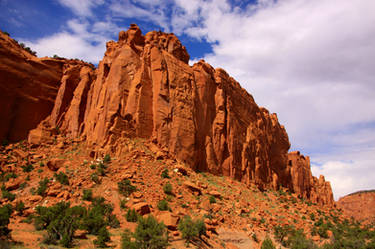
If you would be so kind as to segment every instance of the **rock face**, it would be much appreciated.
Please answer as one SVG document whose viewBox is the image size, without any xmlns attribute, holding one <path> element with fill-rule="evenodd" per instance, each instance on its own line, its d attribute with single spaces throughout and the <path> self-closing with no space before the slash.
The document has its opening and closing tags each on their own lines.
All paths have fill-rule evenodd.
<svg viewBox="0 0 375 249">
<path fill-rule="evenodd" d="M 152 31 L 143 36 L 137 25 L 131 25 L 129 30 L 120 32 L 118 41 L 107 42 L 107 50 L 103 59 L 95 72 L 84 65 L 71 65 L 63 67 L 63 75 L 52 112 L 38 127 L 30 132 L 29 142 L 34 143 L 51 142 L 51 135 L 60 132 L 71 139 L 79 136 L 97 151 L 105 151 L 121 156 L 124 138 L 140 137 L 151 140 L 162 149 L 167 151 L 179 161 L 188 165 L 193 169 L 231 177 L 247 184 L 256 184 L 260 189 L 271 188 L 277 189 L 280 185 L 291 188 L 293 175 L 291 168 L 288 164 L 288 150 L 290 146 L 287 133 L 279 123 L 276 114 L 271 114 L 265 109 L 257 106 L 252 96 L 248 93 L 231 77 L 222 69 L 215 69 L 202 60 L 192 66 L 188 66 L 189 55 L 175 35 Z M 311 197 L 323 188 L 319 182 L 304 186 L 304 178 L 296 180 L 296 191 L 311 191 L 307 195 Z M 308 166 L 309 180 L 315 182 Z M 324 204 L 330 201 L 323 201 L 315 199 Z"/>
<path fill-rule="evenodd" d="M 364 221 L 370 223 L 375 221 L 375 191 L 374 190 L 370 191 L 362 191 L 345 196 L 339 199 L 336 205 L 343 210 L 343 213 L 349 217 L 352 217 L 359 221 Z"/>
<path fill-rule="evenodd" d="M 8 36 L 0 32 L 0 115 L 1 119 L 0 126 L 0 142 L 6 140 L 11 142 L 21 140 L 27 138 L 29 130 L 34 128 L 45 118 L 51 113 L 60 83 L 63 70 L 63 62 L 48 58 L 38 58 L 26 51 L 16 42 Z"/>
<path fill-rule="evenodd" d="M 307 199 L 311 200 L 313 202 L 322 204 L 327 205 L 333 205 L 334 201 L 331 187 L 329 182 L 325 181 L 324 176 L 320 175 L 319 179 L 313 176 L 312 175 L 310 165 L 310 159 L 308 156 L 304 156 L 298 151 L 288 153 L 288 166 L 290 170 L 291 178 L 292 179 L 290 188 L 297 194 L 301 197 Z"/>
</svg>

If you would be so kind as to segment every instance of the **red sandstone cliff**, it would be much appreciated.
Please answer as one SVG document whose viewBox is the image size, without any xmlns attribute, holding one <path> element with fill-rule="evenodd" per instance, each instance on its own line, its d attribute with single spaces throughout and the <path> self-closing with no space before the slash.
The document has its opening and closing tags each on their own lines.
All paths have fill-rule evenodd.
<svg viewBox="0 0 375 249">
<path fill-rule="evenodd" d="M 6 140 L 11 141 L 18 141 L 26 138 L 29 130 L 34 128 L 45 118 L 49 115 L 53 107 L 62 74 L 63 63 L 59 61 L 47 58 L 37 58 L 22 48 L 21 46 L 8 36 L 0 32 L 0 115 L 1 119 L 0 126 L 0 141 Z"/>
<path fill-rule="evenodd" d="M 375 191 L 359 191 L 361 192 L 354 193 L 343 197 L 338 200 L 337 206 L 343 210 L 343 213 L 349 217 L 352 217 L 359 221 L 364 221 L 370 223 L 375 221 Z"/>
<path fill-rule="evenodd" d="M 303 163 L 301 167 L 288 157 L 289 141 L 284 127 L 279 124 L 276 114 L 271 114 L 265 109 L 257 106 L 252 96 L 245 91 L 239 84 L 222 69 L 215 69 L 202 60 L 192 66 L 188 66 L 189 55 L 175 35 L 152 31 L 143 36 L 138 26 L 132 25 L 129 30 L 120 32 L 118 42 L 111 41 L 107 43 L 107 50 L 103 59 L 96 70 L 83 63 L 66 63 L 58 69 L 59 90 L 54 89 L 54 106 L 49 108 L 50 115 L 41 122 L 36 129 L 29 131 L 29 143 L 52 143 L 54 133 L 61 132 L 67 137 L 84 139 L 97 151 L 108 151 L 121 157 L 124 137 L 139 137 L 151 140 L 161 148 L 165 149 L 178 160 L 185 163 L 194 169 L 231 177 L 248 184 L 255 184 L 261 188 L 277 188 L 284 185 L 302 196 L 322 204 L 334 204 L 329 183 L 312 177 L 309 164 Z"/>
<path fill-rule="evenodd" d="M 290 188 L 297 194 L 301 197 L 307 199 L 311 200 L 312 202 L 319 203 L 327 205 L 333 205 L 334 202 L 332 190 L 329 182 L 326 182 L 324 176 L 320 175 L 319 179 L 313 176 L 312 175 L 310 165 L 310 158 L 307 156 L 303 156 L 299 151 L 295 151 L 288 154 L 288 167 L 290 168 L 291 178 L 292 179 Z"/>
</svg>

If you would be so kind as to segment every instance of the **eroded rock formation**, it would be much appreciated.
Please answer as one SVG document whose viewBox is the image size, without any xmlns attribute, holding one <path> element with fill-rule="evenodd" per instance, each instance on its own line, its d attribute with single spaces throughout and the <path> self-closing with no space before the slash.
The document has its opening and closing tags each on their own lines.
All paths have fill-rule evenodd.
<svg viewBox="0 0 375 249">
<path fill-rule="evenodd" d="M 334 201 L 331 187 L 329 182 L 325 181 L 324 176 L 320 175 L 319 179 L 313 176 L 312 175 L 310 165 L 310 157 L 302 155 L 299 151 L 295 151 L 288 154 L 288 166 L 290 170 L 291 178 L 292 179 L 290 188 L 297 194 L 301 197 L 307 199 L 311 200 L 312 202 L 319 203 L 327 205 L 333 205 Z"/>
<path fill-rule="evenodd" d="M 205 62 L 200 61 L 192 66 L 188 65 L 189 55 L 175 35 L 152 31 L 143 36 L 138 26 L 132 24 L 129 30 L 120 32 L 118 41 L 108 41 L 105 56 L 95 71 L 85 64 L 65 64 L 61 69 L 60 85 L 51 114 L 33 130 L 29 133 L 29 143 L 52 143 L 51 134 L 60 133 L 67 137 L 83 139 L 97 151 L 108 151 L 121 157 L 124 138 L 137 137 L 148 139 L 180 161 L 199 171 L 207 171 L 215 174 L 228 176 L 247 184 L 255 184 L 260 188 L 277 188 L 282 185 L 323 204 L 327 204 L 331 201 L 325 197 L 315 197 L 322 191 L 330 191 L 329 183 L 323 182 L 311 176 L 309 165 L 295 168 L 296 163 L 288 164 L 288 150 L 290 146 L 287 134 L 283 126 L 279 124 L 276 114 L 271 114 L 265 109 L 257 106 L 252 96 L 222 69 L 215 69 Z"/>
</svg>

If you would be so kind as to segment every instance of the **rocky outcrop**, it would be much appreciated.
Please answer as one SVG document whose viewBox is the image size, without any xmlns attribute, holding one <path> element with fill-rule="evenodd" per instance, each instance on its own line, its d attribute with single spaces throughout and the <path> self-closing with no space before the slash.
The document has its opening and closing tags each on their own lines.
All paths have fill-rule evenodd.
<svg viewBox="0 0 375 249">
<path fill-rule="evenodd" d="M 29 142 L 34 144 L 45 143 L 50 143 L 54 140 L 52 135 L 57 134 L 61 131 L 71 137 L 77 137 L 82 133 L 83 127 L 82 127 L 87 105 L 87 95 L 90 88 L 91 84 L 95 78 L 94 70 L 90 65 L 81 62 L 75 63 L 70 62 L 64 65 L 62 77 L 60 83 L 60 87 L 57 94 L 53 108 L 50 115 L 35 129 L 31 130 L 28 138 Z"/>
<path fill-rule="evenodd" d="M 325 205 L 334 205 L 333 193 L 329 182 L 325 181 L 325 177 L 321 175 L 319 179 L 313 176 L 312 175 L 310 165 L 310 158 L 303 155 L 298 151 L 288 153 L 288 167 L 290 171 L 291 179 L 292 179 L 290 188 L 298 195 L 303 198 L 308 199 L 315 203 L 319 203 Z"/>
<path fill-rule="evenodd" d="M 337 201 L 337 207 L 342 209 L 343 212 L 346 216 L 351 217 L 359 221 L 363 221 L 369 223 L 375 222 L 375 190 L 369 191 L 361 191 L 354 193 L 348 195 L 341 198 Z"/>
<path fill-rule="evenodd" d="M 189 55 L 175 35 L 152 31 L 143 36 L 138 26 L 132 24 L 129 30 L 120 32 L 118 41 L 108 41 L 105 55 L 95 72 L 83 65 L 64 67 L 61 83 L 51 115 L 47 118 L 34 130 L 30 132 L 29 142 L 33 143 L 50 142 L 51 134 L 61 131 L 66 137 L 75 138 L 79 136 L 97 151 L 106 151 L 121 157 L 124 148 L 123 143 L 126 138 L 139 137 L 152 141 L 180 161 L 195 170 L 206 171 L 219 175 L 225 175 L 247 184 L 256 184 L 260 189 L 271 188 L 277 189 L 280 185 L 291 188 L 295 186 L 295 191 L 313 198 L 314 194 L 327 186 L 311 176 L 310 168 L 293 168 L 294 164 L 288 166 L 288 150 L 290 146 L 287 134 L 283 126 L 279 124 L 276 114 L 271 114 L 265 109 L 257 106 L 252 96 L 221 68 L 215 69 L 202 60 L 192 66 L 188 66 Z M 324 201 L 315 199 L 319 202 L 330 203 L 324 196 Z M 303 174 L 301 180 L 298 174 Z M 309 184 L 303 183 L 307 179 Z"/>
<path fill-rule="evenodd" d="M 58 60 L 47 58 L 38 58 L 26 51 L 15 41 L 8 36 L 0 32 L 0 115 L 1 119 L 0 126 L 0 142 L 6 140 L 10 142 L 22 140 L 27 138 L 28 132 L 36 126 L 51 113 L 60 83 L 63 70 L 63 62 Z"/>
<path fill-rule="evenodd" d="M 31 143 L 34 136 L 38 136 L 49 127 L 57 127 L 68 136 L 75 137 L 83 134 L 89 144 L 119 153 L 122 137 L 139 137 L 151 139 L 162 148 L 167 148 L 178 160 L 187 164 L 194 169 L 228 176 L 247 183 L 254 183 L 263 188 L 287 184 L 290 180 L 287 170 L 287 152 L 290 146 L 285 128 L 278 123 L 276 114 L 270 114 L 266 109 L 258 107 L 251 96 L 232 78 L 222 69 L 215 69 L 203 61 L 198 62 L 192 67 L 188 65 L 189 55 L 174 35 L 160 32 L 150 32 L 143 36 L 138 26 L 132 25 L 129 30 L 120 32 L 118 42 L 111 41 L 107 43 L 107 51 L 97 70 L 95 81 L 90 71 L 69 70 L 65 70 L 63 78 L 52 113 L 38 129 L 30 133 Z"/>
</svg>

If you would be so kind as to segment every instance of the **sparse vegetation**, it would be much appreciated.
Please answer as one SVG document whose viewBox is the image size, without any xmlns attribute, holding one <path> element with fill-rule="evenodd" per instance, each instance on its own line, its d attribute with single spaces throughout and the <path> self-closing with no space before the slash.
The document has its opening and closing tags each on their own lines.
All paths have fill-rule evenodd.
<svg viewBox="0 0 375 249">
<path fill-rule="evenodd" d="M 15 206 L 15 209 L 18 213 L 19 212 L 20 215 L 22 215 L 24 210 L 25 210 L 25 206 L 23 202 L 21 201 L 19 202 L 17 202 Z"/>
<path fill-rule="evenodd" d="M 92 201 L 93 199 L 93 194 L 91 189 L 85 189 L 84 188 L 83 193 L 82 199 L 86 201 Z"/>
<path fill-rule="evenodd" d="M 168 240 L 167 233 L 166 229 L 163 223 L 158 223 L 156 219 L 152 216 L 148 216 L 147 218 L 140 217 L 138 221 L 137 227 L 134 233 L 131 233 L 127 228 L 122 235 L 121 245 L 121 249 L 162 249 L 167 248 L 168 244 Z"/>
<path fill-rule="evenodd" d="M 168 169 L 164 169 L 162 172 L 161 177 L 164 178 L 170 178 L 169 174 Z"/>
<path fill-rule="evenodd" d="M 110 163 L 111 162 L 111 158 L 109 154 L 106 154 L 103 159 L 103 163 Z"/>
<path fill-rule="evenodd" d="M 164 200 L 160 200 L 157 205 L 158 209 L 161 211 L 165 211 L 169 210 L 169 205 L 167 201 L 163 199 Z"/>
<path fill-rule="evenodd" d="M 206 229 L 205 224 L 202 220 L 193 221 L 190 216 L 186 216 L 179 222 L 178 226 L 178 230 L 182 233 L 182 238 L 186 240 L 186 244 L 188 245 L 193 241 L 198 238 L 199 238 L 206 233 Z"/>
<path fill-rule="evenodd" d="M 39 182 L 39 185 L 36 191 L 37 194 L 43 197 L 44 196 L 48 186 L 49 180 L 48 178 L 45 178 Z"/>
<path fill-rule="evenodd" d="M 216 203 L 216 199 L 214 195 L 213 197 L 212 194 L 209 198 L 209 201 L 211 204 Z"/>
<path fill-rule="evenodd" d="M 138 218 L 138 216 L 137 212 L 133 209 L 128 209 L 128 210 L 125 217 L 127 218 L 125 219 L 129 222 L 137 222 Z"/>
<path fill-rule="evenodd" d="M 65 173 L 61 172 L 57 174 L 55 172 L 54 176 L 57 181 L 63 185 L 69 185 L 69 179 L 67 175 Z"/>
<path fill-rule="evenodd" d="M 12 208 L 10 204 L 3 206 L 0 207 L 0 237 L 5 236 L 9 236 L 7 235 L 11 232 L 10 231 L 8 228 L 8 224 L 10 223 L 9 219 L 12 212 Z"/>
<path fill-rule="evenodd" d="M 276 249 L 276 248 L 273 243 L 271 239 L 268 237 L 267 236 L 263 242 L 262 241 L 261 249 Z"/>
<path fill-rule="evenodd" d="M 170 195 L 174 194 L 173 193 L 172 190 L 172 186 L 169 182 L 163 186 L 163 190 L 165 194 Z"/>
<path fill-rule="evenodd" d="M 118 188 L 120 193 L 126 197 L 127 197 L 132 193 L 135 191 L 136 191 L 136 187 L 132 185 L 130 180 L 129 179 L 125 179 L 118 183 Z"/>
<path fill-rule="evenodd" d="M 61 202 L 51 207 L 46 207 L 38 206 L 36 209 L 37 215 L 34 219 L 34 225 L 37 230 L 47 230 L 47 235 L 44 239 L 43 242 L 47 244 L 54 244 L 58 243 L 64 247 L 69 247 L 73 246 L 73 238 L 74 232 L 78 229 L 85 229 L 89 234 L 93 234 L 97 236 L 96 240 L 94 240 L 94 245 L 101 247 L 107 247 L 106 242 L 110 241 L 110 237 L 106 226 L 114 227 L 118 227 L 119 223 L 116 217 L 112 214 L 113 208 L 110 204 L 105 203 L 104 197 L 93 198 L 92 203 L 88 209 L 81 206 L 70 207 L 70 203 Z"/>
<path fill-rule="evenodd" d="M 28 164 L 28 165 L 21 166 L 21 167 L 23 170 L 23 172 L 27 172 L 27 173 L 32 171 L 34 168 L 32 164 Z"/>
<path fill-rule="evenodd" d="M 95 173 L 92 173 L 91 175 L 91 179 L 94 183 L 99 184 L 101 183 L 99 176 Z"/>
<path fill-rule="evenodd" d="M 5 188 L 5 186 L 2 186 L 1 190 L 2 192 L 2 198 L 7 199 L 10 201 L 13 201 L 15 199 L 16 195 L 12 193 Z"/>
</svg>

